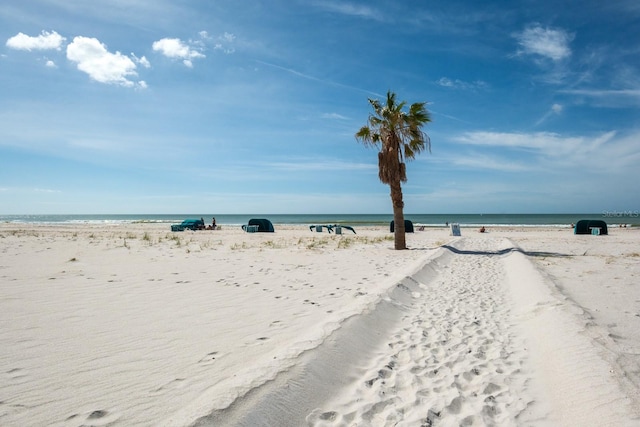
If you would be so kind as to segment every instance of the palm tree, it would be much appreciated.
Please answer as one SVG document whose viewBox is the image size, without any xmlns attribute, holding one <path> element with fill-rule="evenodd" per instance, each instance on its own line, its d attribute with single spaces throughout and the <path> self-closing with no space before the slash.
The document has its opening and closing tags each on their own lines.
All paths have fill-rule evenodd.
<svg viewBox="0 0 640 427">
<path fill-rule="evenodd" d="M 395 240 L 395 250 L 406 249 L 405 227 L 403 210 L 404 206 L 401 183 L 407 181 L 405 160 L 411 160 L 426 148 L 431 152 L 431 144 L 429 136 L 422 131 L 421 127 L 431 121 L 430 116 L 425 107 L 425 103 L 415 103 L 410 106 L 408 112 L 403 111 L 407 102 L 396 103 L 396 94 L 389 91 L 387 95 L 386 105 L 377 100 L 368 99 L 374 111 L 369 117 L 368 125 L 364 126 L 355 134 L 355 138 L 366 146 L 372 146 L 380 149 L 378 154 L 379 172 L 379 178 L 381 182 L 390 186 L 390 192 L 393 208 Z"/>
</svg>

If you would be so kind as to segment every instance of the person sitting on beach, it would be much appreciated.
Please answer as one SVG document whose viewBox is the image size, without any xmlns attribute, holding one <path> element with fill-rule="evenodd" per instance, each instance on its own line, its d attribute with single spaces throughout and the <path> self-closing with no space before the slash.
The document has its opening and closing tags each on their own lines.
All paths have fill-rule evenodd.
<svg viewBox="0 0 640 427">
<path fill-rule="evenodd" d="M 484 233 L 486 230 L 484 226 L 482 226 L 479 231 L 480 233 Z"/>
</svg>

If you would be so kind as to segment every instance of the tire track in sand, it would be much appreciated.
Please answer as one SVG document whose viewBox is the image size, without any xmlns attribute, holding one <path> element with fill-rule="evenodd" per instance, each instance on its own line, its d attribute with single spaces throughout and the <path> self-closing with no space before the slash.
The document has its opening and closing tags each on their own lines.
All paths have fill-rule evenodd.
<svg viewBox="0 0 640 427">
<path fill-rule="evenodd" d="M 501 257 L 495 253 L 510 246 L 507 240 L 494 238 L 460 239 L 455 244 L 458 253 L 446 253 L 434 261 L 437 277 L 427 275 L 423 284 L 420 272 L 398 284 L 411 289 L 413 298 L 398 328 L 368 367 L 362 377 L 345 389 L 323 408 L 315 409 L 307 418 L 307 424 L 315 426 L 448 426 L 515 425 L 517 418 L 534 399 L 526 392 L 527 375 L 523 367 L 526 355 L 523 342 L 514 331 Z"/>
</svg>

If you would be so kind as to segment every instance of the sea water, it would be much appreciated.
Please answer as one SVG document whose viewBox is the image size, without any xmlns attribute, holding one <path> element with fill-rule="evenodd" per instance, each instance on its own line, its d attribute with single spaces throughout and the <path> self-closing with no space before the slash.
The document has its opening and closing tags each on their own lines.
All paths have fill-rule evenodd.
<svg viewBox="0 0 640 427">
<path fill-rule="evenodd" d="M 0 215 L 0 222 L 57 224 L 74 223 L 116 224 L 125 223 L 178 223 L 187 218 L 203 218 L 205 224 L 209 224 L 215 216 L 217 225 L 237 226 L 248 223 L 251 218 L 267 218 L 274 224 L 293 225 L 333 224 L 357 226 L 373 226 L 388 225 L 393 219 L 393 214 L 222 214 L 210 213 L 172 214 L 108 214 L 36 215 Z M 583 219 L 602 220 L 612 225 L 640 226 L 640 211 L 608 212 L 586 214 L 582 213 L 570 214 L 429 214 L 404 213 L 405 219 L 412 221 L 416 225 L 431 227 L 443 227 L 451 223 L 457 223 L 464 227 L 518 227 L 567 227 Z"/>
</svg>

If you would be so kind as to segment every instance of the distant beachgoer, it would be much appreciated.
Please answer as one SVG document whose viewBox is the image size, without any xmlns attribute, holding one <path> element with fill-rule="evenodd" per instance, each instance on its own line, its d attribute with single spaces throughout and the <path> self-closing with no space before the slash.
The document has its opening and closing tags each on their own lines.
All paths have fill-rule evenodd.
<svg viewBox="0 0 640 427">
<path fill-rule="evenodd" d="M 479 231 L 480 233 L 484 233 L 486 230 L 484 226 L 482 226 Z"/>
<path fill-rule="evenodd" d="M 214 216 L 212 219 L 212 230 L 216 230 L 216 220 Z"/>
</svg>

